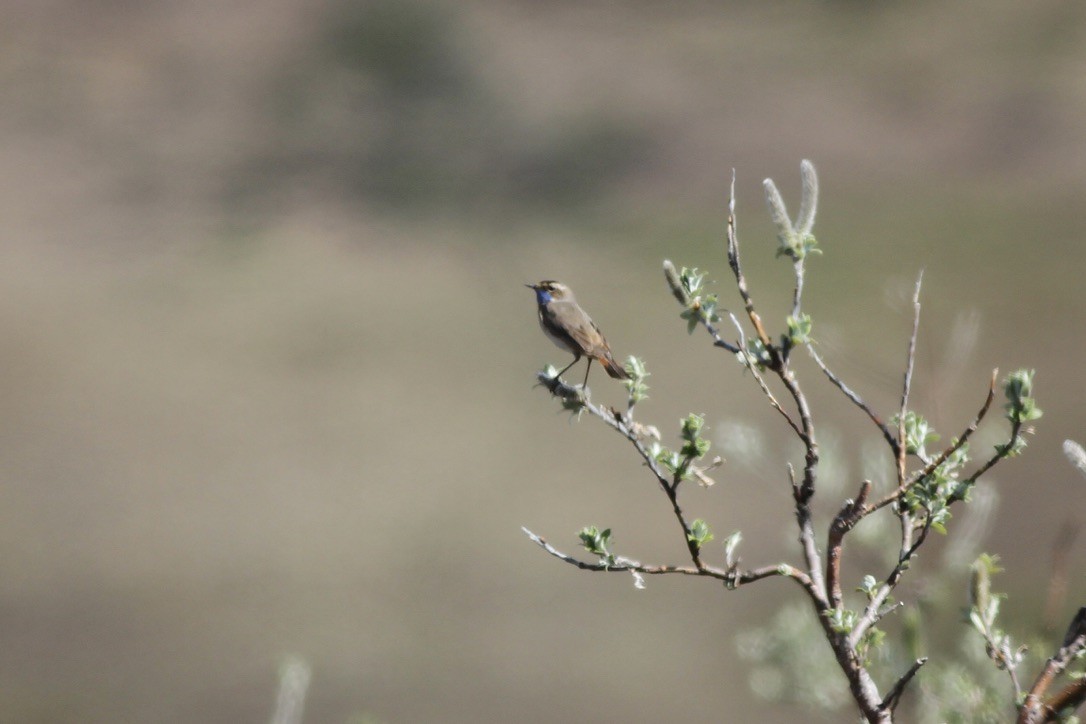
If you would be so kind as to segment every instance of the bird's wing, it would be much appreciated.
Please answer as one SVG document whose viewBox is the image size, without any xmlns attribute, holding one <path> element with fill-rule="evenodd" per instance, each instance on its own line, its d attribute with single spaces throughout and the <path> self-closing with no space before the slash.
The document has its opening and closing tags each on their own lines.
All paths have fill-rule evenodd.
<svg viewBox="0 0 1086 724">
<path fill-rule="evenodd" d="M 604 356 L 610 351 L 606 341 L 598 327 L 583 310 L 575 303 L 557 301 L 551 304 L 553 316 L 560 320 L 560 324 L 584 353 L 594 357 Z"/>
</svg>

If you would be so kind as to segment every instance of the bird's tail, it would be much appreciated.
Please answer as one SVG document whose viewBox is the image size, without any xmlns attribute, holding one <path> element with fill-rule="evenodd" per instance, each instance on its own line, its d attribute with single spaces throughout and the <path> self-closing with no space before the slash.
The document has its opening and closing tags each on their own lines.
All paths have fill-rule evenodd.
<svg viewBox="0 0 1086 724">
<path fill-rule="evenodd" d="M 630 378 L 622 366 L 617 363 L 613 358 L 609 353 L 596 359 L 605 369 L 610 377 L 616 379 L 626 380 Z"/>
</svg>

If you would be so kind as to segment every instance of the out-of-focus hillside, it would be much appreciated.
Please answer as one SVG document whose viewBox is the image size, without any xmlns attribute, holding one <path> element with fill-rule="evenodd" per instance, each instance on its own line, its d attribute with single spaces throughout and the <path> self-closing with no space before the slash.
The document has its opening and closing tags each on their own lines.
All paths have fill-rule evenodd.
<svg viewBox="0 0 1086 724">
<path fill-rule="evenodd" d="M 581 525 L 610 525 L 632 556 L 674 562 L 683 555 L 658 492 L 620 442 L 587 420 L 571 425 L 532 383 L 533 370 L 564 357 L 539 334 L 525 282 L 554 277 L 571 283 L 618 351 L 647 359 L 654 389 L 641 414 L 670 434 L 687 411 L 704 412 L 722 447 L 726 431 L 750 430 L 765 454 L 731 462 L 692 503 L 720 535 L 742 527 L 752 562 L 790 556 L 792 537 L 781 427 L 735 364 L 687 333 L 658 274 L 662 258 L 709 269 L 732 305 L 720 243 L 730 171 L 735 167 L 745 261 L 768 319 L 784 315 L 789 290 L 761 198 L 761 179 L 771 175 L 794 204 L 800 158 L 813 159 L 823 180 L 818 236 L 825 255 L 812 262 L 806 297 L 825 356 L 878 407 L 893 405 L 909 321 L 902 294 L 925 267 L 925 309 L 918 362 L 917 397 L 947 434 L 974 414 L 992 367 L 1035 366 L 1044 416 L 1027 454 L 997 472 L 1000 503 L 983 547 L 1004 557 L 1011 619 L 1027 632 L 1036 628 L 1055 529 L 1076 511 L 1083 483 L 1058 452 L 1063 438 L 1086 438 L 1079 323 L 1086 175 L 1086 6 L 987 2 L 877 6 L 864 3 L 272 2 L 12 3 L 0 24 L 0 525 L 0 721 L 253 721 L 271 716 L 279 661 L 294 653 L 314 666 L 306 722 L 657 721 L 666 718 L 793 721 L 796 711 L 755 699 L 734 640 L 790 592 L 771 582 L 730 594 L 690 581 L 655 580 L 641 593 L 624 577 L 589 576 L 547 559 L 520 536 L 524 524 L 571 550 Z M 843 496 L 860 477 L 864 429 L 811 368 L 802 370 L 837 445 Z M 591 383 L 597 397 L 618 405 L 623 391 L 601 375 Z M 953 352 L 977 323 L 980 341 L 967 357 Z M 937 625 L 956 632 L 957 603 Z M 1084 563 L 1082 540 L 1071 553 L 1076 572 Z"/>
</svg>

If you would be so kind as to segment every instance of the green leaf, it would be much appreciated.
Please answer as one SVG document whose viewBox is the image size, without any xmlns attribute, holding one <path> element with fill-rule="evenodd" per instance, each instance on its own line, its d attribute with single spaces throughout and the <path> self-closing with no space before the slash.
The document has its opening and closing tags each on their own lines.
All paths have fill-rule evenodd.
<svg viewBox="0 0 1086 724">
<path fill-rule="evenodd" d="M 824 614 L 827 618 L 832 629 L 838 633 L 850 633 L 855 626 L 858 616 L 857 612 L 846 609 L 836 608 L 826 610 Z"/>
<path fill-rule="evenodd" d="M 696 296 L 702 287 L 703 281 L 706 274 L 699 271 L 696 267 L 692 268 L 683 267 L 679 275 L 681 284 L 684 291 L 691 296 Z"/>
<path fill-rule="evenodd" d="M 700 316 L 698 312 L 695 308 L 691 307 L 680 313 L 680 317 L 686 321 L 688 334 L 692 334 L 697 327 L 700 320 Z"/>
<path fill-rule="evenodd" d="M 1020 369 L 1010 374 L 1004 381 L 1004 392 L 1008 401 L 1005 407 L 1008 419 L 1013 423 L 1019 424 L 1041 418 L 1043 413 L 1032 396 L 1033 380 L 1035 370 Z"/>
<path fill-rule="evenodd" d="M 642 360 L 631 355 L 627 360 L 624 368 L 629 377 L 624 383 L 628 392 L 628 406 L 632 407 L 648 397 L 647 392 L 649 388 L 644 379 L 650 376 Z"/>
<path fill-rule="evenodd" d="M 681 435 L 684 440 L 692 441 L 698 439 L 699 434 L 704 426 L 704 416 L 692 413 L 682 420 L 682 428 Z"/>
<path fill-rule="evenodd" d="M 610 548 L 611 542 L 611 529 L 608 528 L 601 531 L 595 526 L 589 526 L 579 531 L 579 537 L 583 546 L 587 551 L 603 558 L 612 559 Z"/>
<path fill-rule="evenodd" d="M 691 523 L 689 532 L 687 536 L 688 540 L 696 544 L 699 548 L 710 542 L 714 537 L 707 523 L 701 519 L 697 519 Z"/>
<path fill-rule="evenodd" d="M 925 455 L 925 446 L 938 440 L 939 436 L 922 416 L 912 411 L 907 411 L 904 420 L 906 453 L 911 454 Z M 892 419 L 893 424 L 898 424 L 899 416 L 895 415 Z"/>
<path fill-rule="evenodd" d="M 680 313 L 680 317 L 686 321 L 688 333 L 692 333 L 700 323 L 710 324 L 721 320 L 717 312 L 718 299 L 716 294 L 702 294 L 704 283 L 705 274 L 694 268 L 683 267 L 677 278 L 674 278 L 674 267 L 665 264 L 665 272 L 674 295 L 686 308 Z"/>
<path fill-rule="evenodd" d="M 786 322 L 788 329 L 788 339 L 793 346 L 798 346 L 809 343 L 811 338 L 812 322 L 810 315 L 806 314 L 801 314 L 798 318 L 790 315 L 787 317 Z"/>
</svg>

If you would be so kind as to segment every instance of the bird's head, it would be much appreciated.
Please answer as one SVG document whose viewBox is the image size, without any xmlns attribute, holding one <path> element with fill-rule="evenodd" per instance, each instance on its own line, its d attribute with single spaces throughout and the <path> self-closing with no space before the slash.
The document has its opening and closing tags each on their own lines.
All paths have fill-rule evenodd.
<svg viewBox="0 0 1086 724">
<path fill-rule="evenodd" d="M 559 282 L 551 280 L 547 280 L 534 284 L 528 284 L 527 286 L 535 291 L 538 304 L 546 304 L 552 301 L 571 300 L 573 299 L 572 291 L 565 285 Z"/>
</svg>

